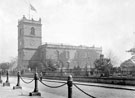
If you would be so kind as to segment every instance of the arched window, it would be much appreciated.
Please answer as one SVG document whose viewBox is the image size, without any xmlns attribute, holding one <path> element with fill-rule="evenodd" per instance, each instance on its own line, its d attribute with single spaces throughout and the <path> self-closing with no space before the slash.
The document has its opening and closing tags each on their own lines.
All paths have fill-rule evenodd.
<svg viewBox="0 0 135 98">
<path fill-rule="evenodd" d="M 70 58 L 70 54 L 69 51 L 66 51 L 66 58 L 69 59 Z"/>
<path fill-rule="evenodd" d="M 60 55 L 58 50 L 56 50 L 56 54 L 59 61 L 59 55 Z"/>
<path fill-rule="evenodd" d="M 20 33 L 19 36 L 22 36 L 22 28 L 18 29 L 20 30 L 19 33 Z"/>
<path fill-rule="evenodd" d="M 35 35 L 35 28 L 33 26 L 31 29 L 31 35 Z"/>
</svg>

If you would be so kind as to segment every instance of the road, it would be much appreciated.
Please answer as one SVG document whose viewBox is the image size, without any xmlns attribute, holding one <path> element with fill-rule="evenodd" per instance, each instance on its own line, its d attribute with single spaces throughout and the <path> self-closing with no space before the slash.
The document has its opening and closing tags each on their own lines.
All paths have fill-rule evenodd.
<svg viewBox="0 0 135 98">
<path fill-rule="evenodd" d="M 91 95 L 97 98 L 134 98 L 135 96 L 135 91 L 130 90 L 116 89 L 104 88 L 100 87 L 88 86 L 78 85 L 78 87 L 79 87 L 86 92 Z M 54 98 L 52 97 L 59 98 L 67 98 L 68 95 L 67 94 L 68 90 L 67 92 L 67 85 L 64 86 L 59 88 L 50 88 L 45 86 L 39 82 L 38 83 L 38 88 L 40 93 L 41 91 L 41 95 L 43 98 L 47 98 L 44 96 L 49 96 L 49 98 Z M 80 91 L 74 86 L 73 87 L 73 98 L 91 98 Z M 25 83 L 21 81 L 21 83 L 20 83 L 24 91 L 25 90 L 29 92 L 32 92 L 34 89 L 34 80 L 33 82 L 29 84 L 25 84 Z M 11 77 L 10 76 L 9 81 L 11 84 L 11 86 L 15 86 L 17 82 L 17 78 L 15 77 Z M 43 82 L 47 84 L 48 85 L 55 86 L 63 84 L 63 83 L 47 82 L 43 80 Z M 135 87 L 133 86 L 125 86 L 126 88 L 130 88 L 135 89 Z M 26 81 L 28 82 L 32 79 L 26 78 L 22 78 Z M 85 84 L 89 84 L 102 85 L 104 84 L 87 83 Z M 2 80 L 5 81 L 6 81 L 5 77 L 2 77 Z M 114 86 L 112 85 L 106 85 L 109 86 Z M 125 87 L 123 86 L 118 86 L 121 87 Z M 115 87 L 117 87 L 116 84 Z"/>
</svg>

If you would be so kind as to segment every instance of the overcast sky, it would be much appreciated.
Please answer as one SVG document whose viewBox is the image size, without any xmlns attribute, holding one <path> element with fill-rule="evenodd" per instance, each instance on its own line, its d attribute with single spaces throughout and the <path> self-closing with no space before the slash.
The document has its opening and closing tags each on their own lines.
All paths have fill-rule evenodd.
<svg viewBox="0 0 135 98">
<path fill-rule="evenodd" d="M 42 42 L 61 43 L 63 43 L 73 45 L 81 45 L 101 47 L 103 48 L 103 53 L 106 54 L 110 51 L 121 61 L 123 61 L 130 58 L 130 54 L 126 52 L 128 50 L 134 46 L 135 44 L 135 35 L 132 33 L 135 32 L 135 0 L 28 0 L 0 0 L 0 62 L 7 61 L 8 61 L 12 58 L 17 56 L 17 39 L 18 35 L 17 28 L 18 19 L 21 19 L 23 15 L 26 15 L 27 18 L 28 16 L 29 9 L 28 11 L 29 6 L 28 2 L 30 2 L 34 6 L 37 11 L 37 13 L 31 11 L 31 15 L 34 19 L 38 19 L 40 16 L 42 20 Z"/>
</svg>

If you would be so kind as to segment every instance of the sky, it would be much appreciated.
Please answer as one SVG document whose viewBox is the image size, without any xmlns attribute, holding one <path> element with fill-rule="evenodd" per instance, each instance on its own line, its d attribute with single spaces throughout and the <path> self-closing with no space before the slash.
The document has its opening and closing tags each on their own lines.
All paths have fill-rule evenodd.
<svg viewBox="0 0 135 98">
<path fill-rule="evenodd" d="M 133 0 L 0 0 L 0 56 L 0 62 L 10 61 L 12 58 L 17 57 L 18 43 L 17 44 L 18 40 L 17 41 L 18 35 L 17 28 L 18 20 L 22 18 L 23 14 L 24 15 L 28 18 L 29 12 L 29 3 L 31 3 L 37 11 L 38 12 L 31 11 L 31 15 L 35 20 L 41 18 L 42 24 L 42 41 L 43 43 L 47 42 L 52 43 L 60 43 L 79 46 L 80 45 L 89 46 L 102 47 L 103 51 L 103 55 L 104 53 L 106 57 L 110 51 L 118 60 L 119 64 L 125 60 L 130 58 L 131 57 L 130 53 L 125 52 L 135 46 L 135 10 L 135 1 Z"/>
</svg>

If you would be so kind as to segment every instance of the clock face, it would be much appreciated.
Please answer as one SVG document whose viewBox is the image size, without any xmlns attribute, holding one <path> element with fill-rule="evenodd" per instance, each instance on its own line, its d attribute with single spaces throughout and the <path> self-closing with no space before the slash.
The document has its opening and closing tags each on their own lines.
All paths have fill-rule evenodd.
<svg viewBox="0 0 135 98">
<path fill-rule="evenodd" d="M 30 43 L 31 46 L 34 46 L 35 45 L 35 41 L 33 40 L 31 40 Z"/>
</svg>

